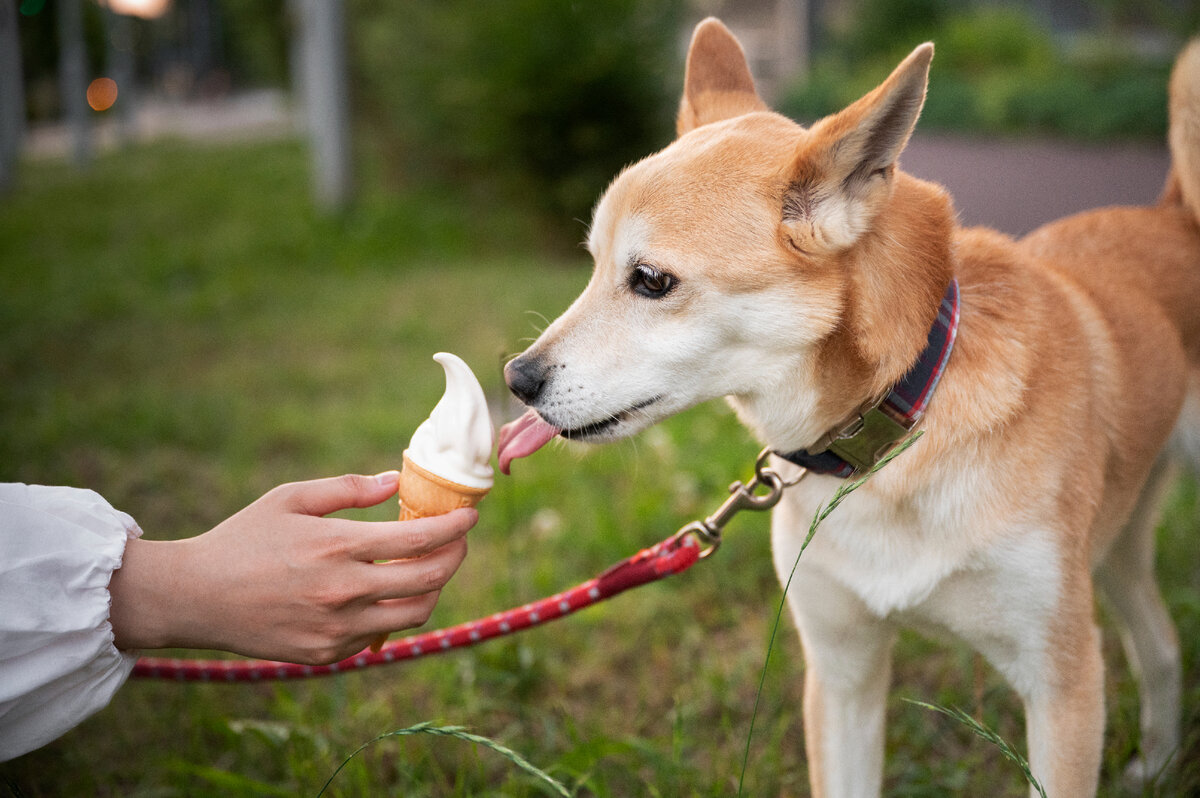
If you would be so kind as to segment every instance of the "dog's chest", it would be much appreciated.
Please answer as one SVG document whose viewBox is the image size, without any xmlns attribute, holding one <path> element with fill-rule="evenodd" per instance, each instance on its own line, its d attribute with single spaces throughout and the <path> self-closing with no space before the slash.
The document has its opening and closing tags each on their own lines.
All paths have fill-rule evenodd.
<svg viewBox="0 0 1200 798">
<path fill-rule="evenodd" d="M 979 566 L 980 542 L 955 521 L 955 509 L 950 506 L 918 508 L 915 504 L 885 501 L 863 489 L 849 496 L 823 521 L 801 559 L 802 569 L 819 568 L 852 591 L 878 617 L 908 612 L 924 604 L 952 574 Z M 830 480 L 812 479 L 796 487 L 777 509 L 773 524 L 773 542 L 778 569 L 790 572 L 815 513 L 829 499 L 837 485 Z"/>
</svg>

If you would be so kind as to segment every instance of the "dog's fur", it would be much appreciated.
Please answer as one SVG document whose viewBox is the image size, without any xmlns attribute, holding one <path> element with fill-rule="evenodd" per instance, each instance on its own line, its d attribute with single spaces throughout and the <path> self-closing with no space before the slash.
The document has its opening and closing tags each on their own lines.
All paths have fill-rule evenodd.
<svg viewBox="0 0 1200 798">
<path fill-rule="evenodd" d="M 959 229 L 946 191 L 901 172 L 895 165 L 921 111 L 933 46 L 919 46 L 880 87 L 841 112 L 805 128 L 766 109 L 754 87 L 741 47 L 718 20 L 705 20 L 696 30 L 689 53 L 676 142 L 618 175 L 596 208 L 588 242 L 596 272 L 582 296 L 505 370 L 510 387 L 568 437 L 599 441 L 621 438 L 704 400 L 726 395 L 750 431 L 779 453 L 809 446 L 895 383 L 918 357 L 944 290 L 954 276 L 961 286 L 961 322 L 956 345 L 922 425 L 924 437 L 845 502 L 825 523 L 800 561 L 788 598 L 806 655 L 804 720 L 813 791 L 818 797 L 879 795 L 892 644 L 900 626 L 955 634 L 976 648 L 1005 676 L 1025 702 L 1031 768 L 1051 797 L 1080 798 L 1096 791 L 1104 729 L 1103 668 L 1093 604 L 1094 584 L 1109 596 L 1141 687 L 1141 752 L 1133 772 L 1153 777 L 1178 748 L 1180 665 L 1175 635 L 1152 574 L 1156 506 L 1171 472 L 1162 453 L 1172 434 L 1195 455 L 1200 441 L 1200 43 L 1184 51 L 1171 84 L 1173 168 L 1162 201 L 1154 207 L 1100 209 L 1052 223 L 1018 242 L 988 229 Z M 836 488 L 835 478 L 812 476 L 788 492 L 772 523 L 775 569 L 786 579 L 816 507 Z M 776 459 L 786 477 L 796 468 Z"/>
</svg>

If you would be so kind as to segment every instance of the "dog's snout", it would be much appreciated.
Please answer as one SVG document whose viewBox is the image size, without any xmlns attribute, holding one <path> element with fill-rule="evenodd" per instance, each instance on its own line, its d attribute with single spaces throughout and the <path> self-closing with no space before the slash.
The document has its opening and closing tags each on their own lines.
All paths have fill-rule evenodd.
<svg viewBox="0 0 1200 798">
<path fill-rule="evenodd" d="M 505 380 L 512 393 L 525 404 L 532 404 L 540 394 L 546 382 L 546 369 L 543 363 L 537 358 L 523 355 L 507 363 L 504 370 Z"/>
</svg>

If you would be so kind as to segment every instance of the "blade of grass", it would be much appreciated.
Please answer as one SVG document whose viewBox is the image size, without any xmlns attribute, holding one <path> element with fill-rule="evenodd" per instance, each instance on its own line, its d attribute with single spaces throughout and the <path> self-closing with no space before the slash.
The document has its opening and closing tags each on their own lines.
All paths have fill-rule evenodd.
<svg viewBox="0 0 1200 798">
<path fill-rule="evenodd" d="M 986 726 L 958 707 L 948 708 L 912 699 L 903 699 L 907 702 L 926 709 L 936 711 L 962 723 L 978 736 L 996 746 L 1005 757 L 1017 765 L 1021 770 L 1028 782 L 1043 798 L 1047 798 L 1045 790 L 1033 775 L 1027 760 L 1012 748 L 998 733 Z"/>
<path fill-rule="evenodd" d="M 918 431 L 906 439 L 871 468 L 867 473 L 857 480 L 840 485 L 828 502 L 818 509 L 811 523 L 807 534 L 796 557 L 784 587 L 778 604 L 765 655 L 745 745 L 737 795 L 742 796 L 745 776 L 751 747 L 751 743 L 765 681 L 768 666 L 789 590 L 801 557 L 813 538 L 818 527 L 840 504 L 847 496 L 863 485 L 876 473 L 916 442 L 924 432 Z"/>
<path fill-rule="evenodd" d="M 499 754 L 552 789 L 557 794 L 566 798 L 570 798 L 571 794 L 565 786 L 509 748 L 491 739 L 465 731 L 464 727 L 454 726 L 437 726 L 428 721 L 416 725 L 382 734 L 363 744 L 341 763 L 327 781 L 318 794 L 318 798 L 322 796 L 339 773 L 354 757 L 375 743 L 388 738 L 422 734 L 451 737 L 484 746 Z"/>
</svg>

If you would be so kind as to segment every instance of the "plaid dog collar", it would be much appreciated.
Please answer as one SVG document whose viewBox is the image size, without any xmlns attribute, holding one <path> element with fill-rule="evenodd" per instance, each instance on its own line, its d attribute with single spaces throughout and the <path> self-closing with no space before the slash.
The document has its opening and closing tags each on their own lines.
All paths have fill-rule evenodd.
<svg viewBox="0 0 1200 798">
<path fill-rule="evenodd" d="M 778 454 L 785 459 L 810 471 L 845 478 L 870 469 L 910 432 L 922 417 L 949 358 L 956 336 L 959 319 L 959 292 L 957 279 L 952 279 L 939 306 L 937 317 L 929 332 L 925 349 L 908 373 L 880 400 L 866 406 L 848 423 L 827 433 L 812 449 Z"/>
</svg>

